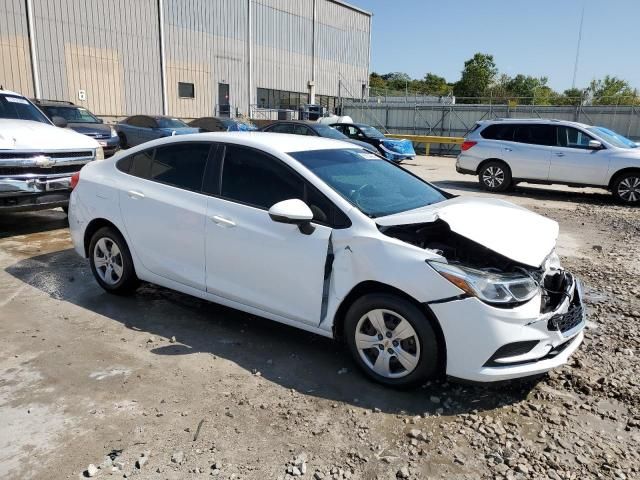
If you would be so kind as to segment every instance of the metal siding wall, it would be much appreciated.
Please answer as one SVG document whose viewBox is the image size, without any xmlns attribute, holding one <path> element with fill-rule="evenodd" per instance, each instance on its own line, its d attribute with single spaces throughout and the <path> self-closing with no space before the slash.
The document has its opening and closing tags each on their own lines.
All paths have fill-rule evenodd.
<svg viewBox="0 0 640 480">
<path fill-rule="evenodd" d="M 218 83 L 229 83 L 229 101 L 233 108 L 247 114 L 247 59 L 246 55 L 247 21 L 247 0 L 165 0 L 165 37 L 167 68 L 167 82 L 169 114 L 182 117 L 195 117 L 215 114 L 218 101 Z M 178 84 L 181 81 L 195 84 L 195 99 L 178 98 Z"/>
<path fill-rule="evenodd" d="M 120 116 L 142 113 L 161 113 L 160 63 L 157 0 L 34 0 L 35 37 L 43 98 L 69 100 L 87 107 L 99 115 Z M 79 88 L 87 91 L 87 99 L 84 103 L 77 98 Z"/>
<path fill-rule="evenodd" d="M 346 97 L 354 97 L 359 98 L 362 92 L 362 84 L 368 84 L 369 56 L 369 16 L 327 0 L 317 0 L 316 57 L 316 76 L 317 94 L 324 95 L 338 95 L 338 82 L 340 78 L 343 84 L 342 95 Z"/>
<path fill-rule="evenodd" d="M 0 85 L 7 89 L 19 92 L 28 96 L 33 96 L 33 82 L 30 58 L 26 6 L 24 0 L 3 0 L 0 4 Z"/>
<path fill-rule="evenodd" d="M 256 88 L 266 88 L 304 93 L 308 93 L 308 83 L 312 78 L 312 62 L 313 0 L 254 0 L 253 5 L 253 56 L 252 60 L 254 84 L 251 95 L 256 96 Z M 257 103 L 255 96 L 251 104 Z"/>
</svg>

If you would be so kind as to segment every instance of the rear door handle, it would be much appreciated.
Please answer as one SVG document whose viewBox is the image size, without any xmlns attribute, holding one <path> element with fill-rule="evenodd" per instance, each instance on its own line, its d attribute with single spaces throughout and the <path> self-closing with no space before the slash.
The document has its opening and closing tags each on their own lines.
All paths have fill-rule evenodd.
<svg viewBox="0 0 640 480">
<path fill-rule="evenodd" d="M 554 155 L 558 157 L 564 157 L 565 155 L 565 153 L 560 152 L 556 152 Z"/>
<path fill-rule="evenodd" d="M 512 148 L 506 147 L 505 146 L 504 150 L 507 151 L 511 152 L 512 150 Z"/>
<path fill-rule="evenodd" d="M 235 227 L 236 223 L 232 220 L 221 216 L 216 215 L 210 217 L 211 220 L 218 225 L 224 227 Z"/>
<path fill-rule="evenodd" d="M 145 195 L 141 192 L 133 190 L 131 190 L 127 192 L 128 196 L 133 199 L 141 199 L 145 198 Z"/>
</svg>

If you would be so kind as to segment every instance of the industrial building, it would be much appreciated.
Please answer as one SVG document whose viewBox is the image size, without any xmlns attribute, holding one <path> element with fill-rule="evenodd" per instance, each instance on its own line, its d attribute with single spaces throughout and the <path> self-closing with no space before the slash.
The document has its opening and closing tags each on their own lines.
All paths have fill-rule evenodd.
<svg viewBox="0 0 640 480">
<path fill-rule="evenodd" d="M 1 0 L 0 5 L 0 85 L 32 97 L 72 101 L 104 117 L 120 117 L 136 114 L 165 114 L 186 118 L 222 114 L 259 116 L 262 109 L 296 108 L 303 103 L 320 103 L 332 110 L 339 97 L 360 97 L 367 88 L 370 56 L 371 14 L 340 0 Z"/>
</svg>

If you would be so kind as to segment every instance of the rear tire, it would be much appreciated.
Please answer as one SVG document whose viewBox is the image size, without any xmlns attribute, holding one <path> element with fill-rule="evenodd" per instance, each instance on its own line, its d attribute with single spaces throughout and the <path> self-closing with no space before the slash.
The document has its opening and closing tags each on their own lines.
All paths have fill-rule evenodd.
<svg viewBox="0 0 640 480">
<path fill-rule="evenodd" d="M 617 201 L 623 204 L 631 206 L 640 206 L 640 171 L 631 171 L 618 175 L 612 183 L 612 192 Z"/>
<path fill-rule="evenodd" d="M 99 228 L 92 236 L 88 252 L 91 270 L 99 285 L 109 293 L 120 295 L 132 294 L 137 288 L 140 282 L 136 275 L 132 258 L 126 242 L 120 233 L 112 227 Z"/>
<path fill-rule="evenodd" d="M 486 190 L 494 192 L 502 192 L 508 190 L 512 185 L 512 178 L 510 169 L 506 163 L 498 160 L 493 160 L 484 164 L 478 172 L 479 184 Z"/>
<path fill-rule="evenodd" d="M 438 372 L 440 352 L 435 331 L 423 312 L 410 301 L 393 294 L 381 293 L 365 295 L 354 302 L 346 313 L 344 329 L 347 345 L 354 360 L 367 376 L 379 383 L 396 388 L 407 388 L 421 385 Z"/>
</svg>

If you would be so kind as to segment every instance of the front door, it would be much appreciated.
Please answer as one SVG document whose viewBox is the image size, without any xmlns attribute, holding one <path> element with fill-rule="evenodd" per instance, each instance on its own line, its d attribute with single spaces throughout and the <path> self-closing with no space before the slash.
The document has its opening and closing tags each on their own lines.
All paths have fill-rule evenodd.
<svg viewBox="0 0 640 480">
<path fill-rule="evenodd" d="M 604 150 L 595 150 L 589 149 L 589 141 L 595 139 L 583 131 L 573 127 L 565 126 L 557 126 L 557 146 L 553 148 L 549 180 L 570 183 L 592 185 L 605 185 L 609 166 L 609 157 Z"/>
<path fill-rule="evenodd" d="M 277 202 L 293 198 L 304 199 L 305 180 L 279 160 L 260 151 L 237 146 L 227 145 L 223 160 L 222 175 L 219 193 L 208 198 L 206 230 L 206 282 L 207 292 L 296 321 L 316 325 L 320 323 L 325 268 L 331 228 L 317 223 L 311 235 L 305 235 L 294 225 L 274 222 L 266 211 Z"/>
<path fill-rule="evenodd" d="M 145 268 L 155 274 L 194 288 L 205 290 L 205 234 L 207 197 L 201 193 L 203 177 L 211 145 L 207 143 L 181 143 L 154 149 L 141 152 L 132 157 L 126 173 L 120 181 L 120 209 L 132 250 Z"/>
<path fill-rule="evenodd" d="M 218 96 L 219 116 L 224 117 L 230 117 L 231 110 L 230 105 L 229 88 L 229 84 L 223 83 L 218 83 Z"/>
</svg>

